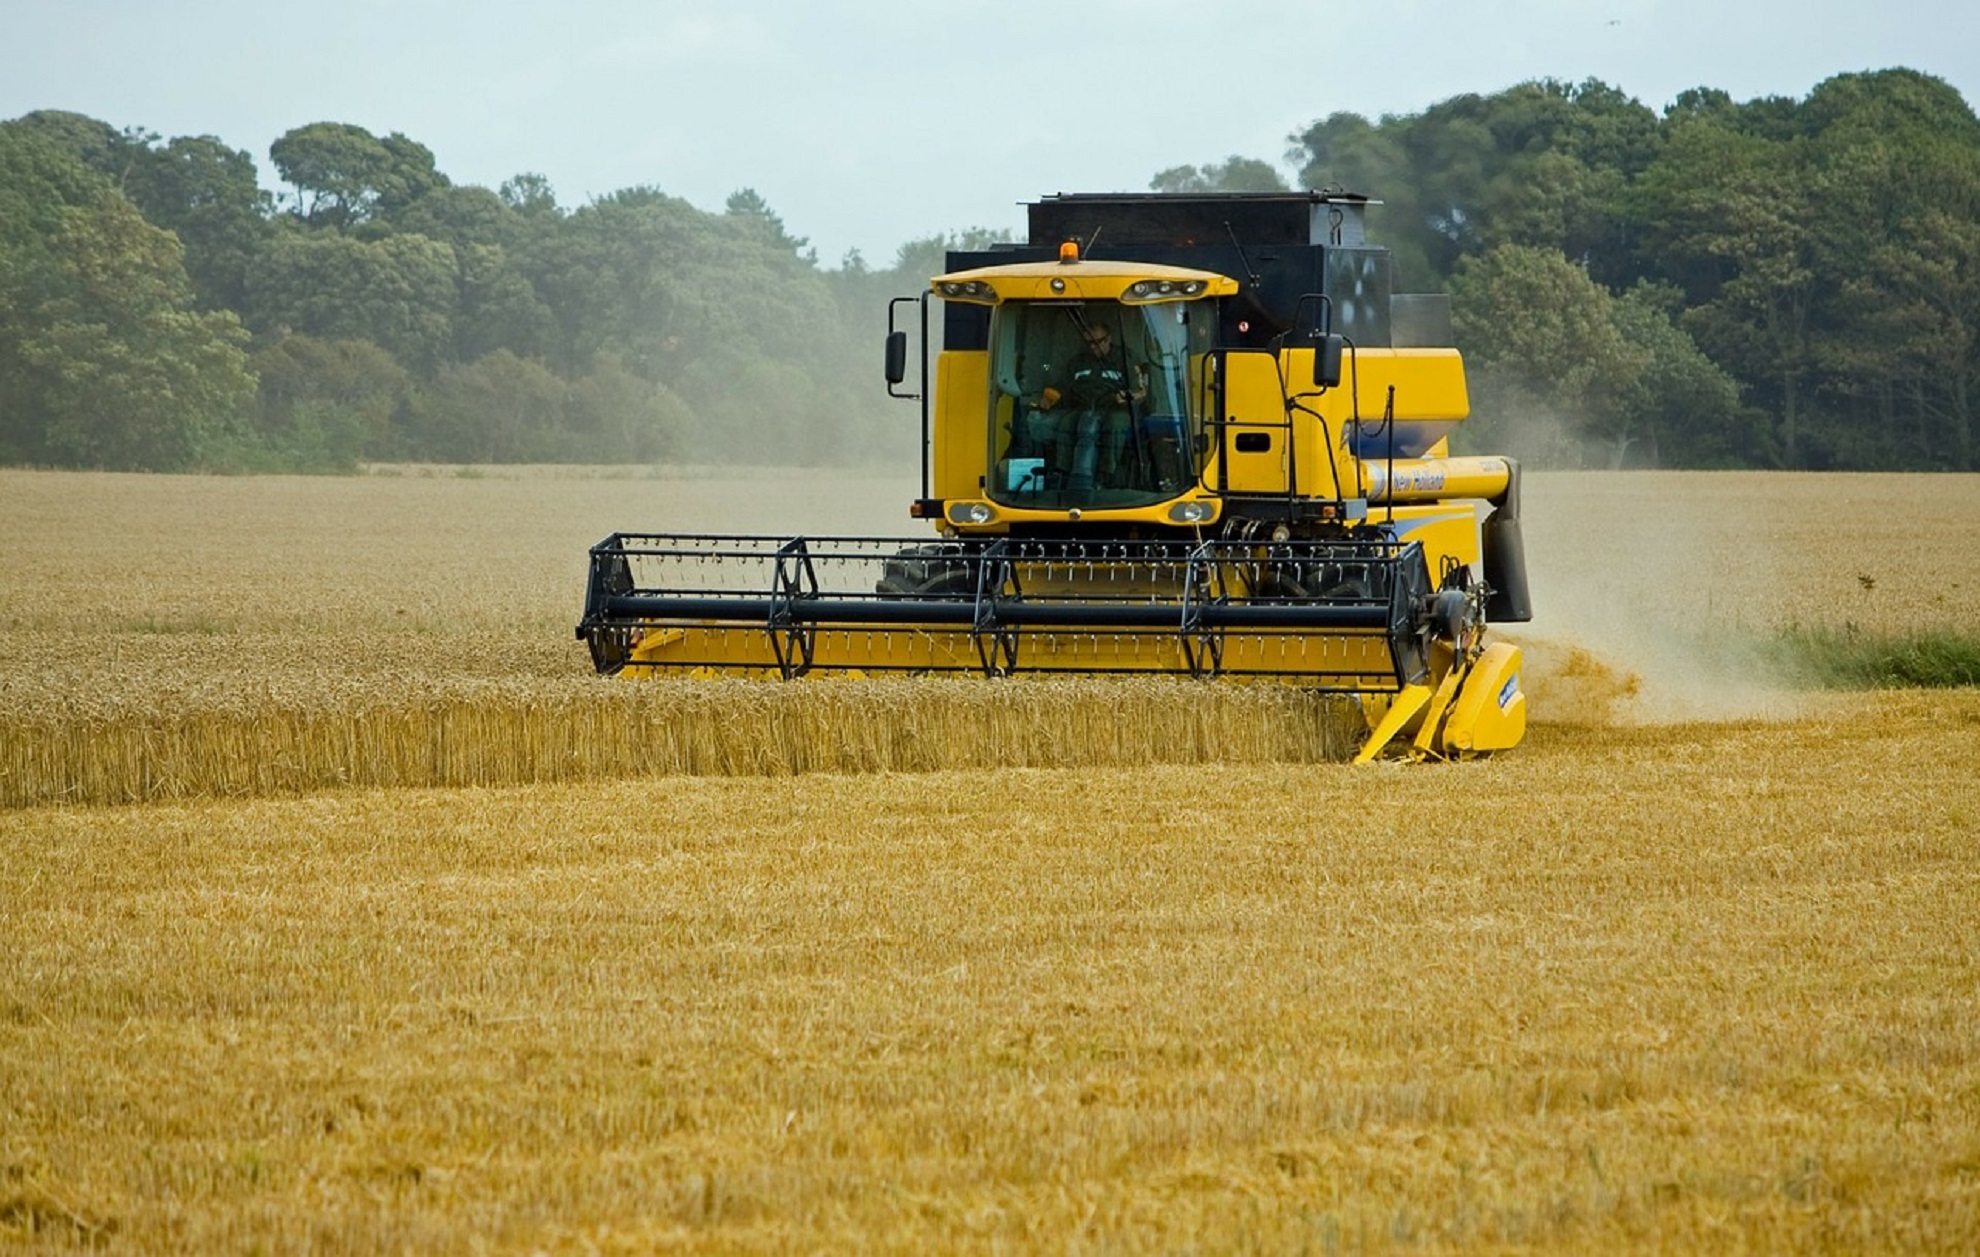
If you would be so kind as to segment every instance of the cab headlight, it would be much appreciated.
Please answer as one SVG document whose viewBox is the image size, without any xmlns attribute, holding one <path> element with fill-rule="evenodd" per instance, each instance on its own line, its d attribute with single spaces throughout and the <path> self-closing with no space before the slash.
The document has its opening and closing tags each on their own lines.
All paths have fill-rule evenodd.
<svg viewBox="0 0 1980 1257">
<path fill-rule="evenodd" d="M 1194 280 L 1146 279 L 1131 284 L 1123 295 L 1124 301 L 1151 301 L 1155 300 L 1193 297 L 1202 293 L 1205 287 L 1204 281 Z"/>
<path fill-rule="evenodd" d="M 1211 521 L 1216 516 L 1216 506 L 1213 502 L 1202 500 L 1185 500 L 1174 504 L 1168 509 L 1167 516 L 1175 523 L 1202 523 Z"/>
<path fill-rule="evenodd" d="M 995 511 L 988 503 L 980 501 L 962 501 L 951 503 L 946 510 L 950 522 L 960 525 L 982 525 L 991 522 L 995 517 Z"/>
<path fill-rule="evenodd" d="M 937 282 L 936 289 L 944 299 L 995 303 L 998 299 L 996 291 L 989 283 L 980 280 L 960 281 L 945 281 Z"/>
</svg>

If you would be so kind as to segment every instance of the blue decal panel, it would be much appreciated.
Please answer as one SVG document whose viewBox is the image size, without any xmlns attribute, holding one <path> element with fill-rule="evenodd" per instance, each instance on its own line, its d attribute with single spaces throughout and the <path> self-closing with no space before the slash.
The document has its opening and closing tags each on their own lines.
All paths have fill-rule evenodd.
<svg viewBox="0 0 1980 1257">
<path fill-rule="evenodd" d="M 1441 421 L 1396 421 L 1393 456 L 1397 458 L 1419 458 L 1457 426 L 1457 420 Z M 1386 427 L 1379 419 L 1371 423 L 1364 419 L 1359 429 L 1349 428 L 1349 447 L 1356 457 L 1372 460 L 1387 458 L 1391 453 L 1389 437 Z"/>
</svg>

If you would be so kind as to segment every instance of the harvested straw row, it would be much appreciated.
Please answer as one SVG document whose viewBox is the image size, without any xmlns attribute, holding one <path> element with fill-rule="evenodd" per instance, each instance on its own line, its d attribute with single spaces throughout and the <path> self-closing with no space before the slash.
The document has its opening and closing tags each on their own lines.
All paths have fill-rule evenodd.
<svg viewBox="0 0 1980 1257">
<path fill-rule="evenodd" d="M 998 682 L 931 678 L 781 683 L 721 680 L 447 688 L 404 696 L 303 705 L 292 702 L 30 716 L 0 725 L 0 806 L 17 808 L 57 803 L 109 804 L 190 798 L 283 795 L 344 786 L 486 786 L 656 775 L 779 775 L 809 772 L 925 771 L 988 767 L 1071 767 L 1249 761 L 1313 762 L 1343 759 L 1351 752 L 1359 718 L 1349 702 L 1274 685 L 1216 685 L 1164 679 L 1027 679 Z"/>
</svg>

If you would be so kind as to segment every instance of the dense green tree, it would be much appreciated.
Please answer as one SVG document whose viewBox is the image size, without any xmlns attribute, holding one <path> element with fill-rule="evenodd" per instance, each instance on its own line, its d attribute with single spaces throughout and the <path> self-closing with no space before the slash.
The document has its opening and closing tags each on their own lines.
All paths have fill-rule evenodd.
<svg viewBox="0 0 1980 1257">
<path fill-rule="evenodd" d="M 1491 96 L 1464 94 L 1436 104 L 1419 116 L 1384 118 L 1378 126 L 1355 114 L 1335 114 L 1290 137 L 1303 186 L 1364 192 L 1386 203 L 1384 239 L 1391 241 L 1405 272 L 1436 281 L 1449 276 L 1458 259 L 1506 243 L 1556 249 L 1585 263 L 1597 277 L 1611 283 L 1626 276 L 1627 234 L 1618 199 L 1629 178 L 1653 159 L 1660 139 L 1656 115 L 1610 86 L 1593 79 L 1576 85 L 1545 81 L 1521 84 Z"/>
<path fill-rule="evenodd" d="M 680 260 L 670 308 L 673 348 L 666 373 L 660 376 L 704 420 L 690 437 L 690 448 L 707 456 L 737 458 L 767 447 L 785 451 L 793 460 L 843 461 L 860 442 L 858 417 L 878 404 L 859 402 L 852 363 L 872 361 L 870 353 L 855 357 L 831 294 L 815 270 L 795 270 L 781 243 L 766 240 L 752 223 L 726 219 L 708 224 L 696 249 Z"/>
<path fill-rule="evenodd" d="M 1751 399 L 1773 417 L 1769 460 L 1788 466 L 1962 465 L 1970 448 L 1962 391 L 1972 376 L 1970 341 L 1954 266 L 1933 280 L 1916 265 L 1927 256 L 1961 256 L 1959 233 L 1941 233 L 1949 207 L 1972 202 L 1969 176 L 1980 135 L 1969 107 L 1943 83 L 1906 70 L 1830 79 L 1802 103 L 1774 98 L 1735 105 L 1721 93 L 1688 92 L 1667 116 L 1664 149 L 1628 191 L 1643 275 L 1675 281 L 1684 291 L 1684 323 L 1707 353 L 1745 382 Z"/>
<path fill-rule="evenodd" d="M 730 195 L 725 206 L 725 215 L 753 231 L 773 254 L 780 256 L 787 255 L 807 268 L 816 266 L 816 255 L 805 238 L 789 235 L 782 219 L 754 189 L 745 187 Z"/>
<path fill-rule="evenodd" d="M 250 325 L 263 336 L 299 332 L 325 339 L 364 338 L 380 346 L 416 372 L 429 372 L 448 360 L 458 299 L 458 265 L 451 247 L 420 235 L 388 235 L 373 241 L 336 233 L 293 231 L 276 233 L 249 274 Z"/>
<path fill-rule="evenodd" d="M 412 401 L 407 440 L 419 457 L 472 463 L 557 461 L 561 455 L 558 439 L 569 403 L 570 386 L 539 363 L 499 350 L 471 364 L 445 365 Z"/>
<path fill-rule="evenodd" d="M 176 236 L 147 223 L 134 205 L 74 151 L 73 134 L 116 135 L 64 117 L 0 125 L 0 455 L 9 459 L 111 468 L 174 469 L 199 464 L 217 439 L 238 426 L 253 385 L 245 364 L 244 333 L 232 312 L 197 312 Z"/>
<path fill-rule="evenodd" d="M 553 187 L 544 175 L 527 171 L 505 180 L 497 192 L 503 202 L 519 214 L 531 218 L 553 217 L 562 212 L 557 202 Z"/>
<path fill-rule="evenodd" d="M 1975 363 L 1967 224 L 1980 220 L 1980 190 L 1973 177 L 1980 133 L 1969 105 L 1944 82 L 1906 69 L 1836 76 L 1801 101 L 1776 97 L 1739 103 L 1709 87 L 1682 93 L 1661 119 L 1604 84 L 1523 84 L 1491 96 L 1457 96 L 1416 115 L 1380 120 L 1336 114 L 1294 136 L 1293 156 L 1306 186 L 1354 186 L 1390 202 L 1381 233 L 1408 272 L 1419 257 L 1437 279 L 1505 244 L 1559 252 L 1612 294 L 1644 282 L 1672 287 L 1680 298 L 1659 320 L 1618 298 L 1614 312 L 1661 354 L 1639 379 L 1684 400 L 1685 422 L 1675 411 L 1637 435 L 1611 432 L 1628 456 L 1712 463 L 1739 460 L 1786 466 L 1970 466 L 1976 441 L 1971 414 Z M 1699 425 L 1698 413 L 1725 416 L 1729 380 L 1741 398 L 1728 420 Z M 1655 410 L 1643 395 L 1617 417 Z"/>
<path fill-rule="evenodd" d="M 693 425 L 693 417 L 686 404 L 666 386 L 638 377 L 611 354 L 601 354 L 574 383 L 569 396 L 567 424 L 561 457 L 570 461 L 591 463 L 660 462 L 680 456 L 685 447 L 685 435 Z"/>
<path fill-rule="evenodd" d="M 397 215 L 391 225 L 393 234 L 416 234 L 447 243 L 457 249 L 491 246 L 512 249 L 532 233 L 531 224 L 497 194 L 481 187 L 450 185 L 431 191 Z"/>
<path fill-rule="evenodd" d="M 39 302 L 25 313 L 27 327 L 11 347 L 21 365 L 19 403 L 31 418 L 27 456 L 67 465 L 138 470 L 174 470 L 196 465 L 211 443 L 237 429 L 255 384 L 246 367 L 245 335 L 232 312 L 196 312 L 175 237 L 148 224 L 127 200 L 107 191 L 93 205 L 65 207 L 50 247 L 51 272 L 39 287 Z"/>
<path fill-rule="evenodd" d="M 390 354 L 366 339 L 322 339 L 302 334 L 281 336 L 257 351 L 251 361 L 259 382 L 256 412 L 258 434 L 277 462 L 310 470 L 348 470 L 360 457 L 387 458 L 405 453 L 397 422 L 415 390 L 415 380 Z"/>
<path fill-rule="evenodd" d="M 1829 463 L 1868 467 L 1920 466 L 1971 469 L 1976 465 L 1972 399 L 1980 357 L 1980 156 L 1980 123 L 1963 100 L 1943 83 L 1908 70 L 1834 77 L 1817 87 L 1806 103 L 1809 161 L 1821 183 L 1815 268 L 1822 277 L 1815 316 L 1815 373 L 1823 406 L 1817 438 Z"/>
<path fill-rule="evenodd" d="M 1471 371 L 1476 427 L 1469 429 L 1471 443 L 1496 441 L 1515 454 L 1557 464 L 1583 462 L 1598 448 L 1611 451 L 1598 461 L 1619 462 L 1636 436 L 1627 405 L 1629 392 L 1650 364 L 1650 350 L 1627 339 L 1613 314 L 1613 299 L 1580 268 L 1552 250 L 1507 244 L 1461 262 L 1451 284 L 1456 329 Z"/>
<path fill-rule="evenodd" d="M 1933 466 L 1965 471 L 1980 469 L 1980 433 L 1976 433 L 1975 408 L 1980 405 L 1980 206 L 1965 215 L 1935 208 L 1906 223 L 1903 236 L 1874 248 L 1870 276 L 1844 294 L 1856 300 L 1857 316 L 1836 355 L 1849 389 L 1864 404 L 1862 421 L 1854 425 L 1861 445 L 1847 462 L 1865 466 Z"/>
<path fill-rule="evenodd" d="M 0 124 L 0 251 L 0 256 L 11 268 L 8 272 L 17 282 L 47 254 L 48 240 L 62 224 L 62 210 L 72 206 L 93 203 L 113 189 L 109 181 L 33 128 L 17 121 Z"/>
<path fill-rule="evenodd" d="M 101 120 L 63 111 L 36 111 L 8 125 L 46 141 L 99 174 L 135 203 L 150 223 L 177 233 L 184 249 L 184 264 L 203 309 L 242 309 L 244 271 L 265 232 L 269 198 L 258 187 L 256 166 L 248 153 L 231 149 L 212 137 L 178 137 L 161 145 L 154 134 L 133 128 L 120 132 Z"/>
<path fill-rule="evenodd" d="M 685 328 L 677 324 L 677 260 L 689 257 L 697 248 L 703 215 L 686 202 L 649 188 L 623 190 L 556 220 L 527 244 L 517 262 L 556 319 L 555 340 L 548 360 L 563 373 L 574 376 L 600 352 L 616 353 L 632 371 L 647 379 L 662 380 L 683 354 Z"/>
<path fill-rule="evenodd" d="M 601 355 L 573 380 L 564 380 L 538 363 L 499 349 L 472 364 L 445 366 L 434 380 L 411 392 L 399 446 L 414 457 L 451 462 L 563 462 L 596 463 L 655 462 L 682 456 L 685 431 L 695 422 L 684 403 L 664 386 L 639 378 L 610 355 Z"/>
<path fill-rule="evenodd" d="M 1681 91 L 1665 112 L 1663 122 L 1666 127 L 1685 121 L 1704 121 L 1729 129 L 1736 127 L 1739 110 L 1729 93 L 1717 88 L 1696 87 Z"/>
<path fill-rule="evenodd" d="M 269 156 L 283 180 L 295 188 L 293 212 L 312 226 L 348 229 L 379 218 L 389 220 L 449 182 L 436 168 L 432 152 L 396 131 L 382 138 L 355 124 L 320 122 L 293 129 L 273 142 Z"/>
<path fill-rule="evenodd" d="M 256 164 L 246 151 L 230 149 L 214 137 L 178 137 L 159 148 L 146 148 L 125 179 L 125 190 L 152 224 L 175 232 L 184 247 L 185 267 L 203 309 L 240 311 L 246 308 L 246 274 L 267 237 L 270 197 L 259 188 Z"/>
<path fill-rule="evenodd" d="M 458 361 L 472 361 L 502 347 L 527 357 L 547 359 L 557 341 L 556 313 L 543 301 L 523 270 L 500 245 L 473 244 L 457 247 L 459 298 L 451 357 Z"/>
<path fill-rule="evenodd" d="M 568 379 L 605 354 L 635 376 L 663 387 L 693 410 L 698 422 L 683 436 L 689 456 L 704 458 L 760 457 L 765 448 L 790 456 L 840 457 L 862 445 L 879 404 L 869 375 L 879 336 L 855 346 L 831 288 L 759 199 L 739 193 L 726 213 L 712 216 L 654 189 L 630 189 L 598 200 L 560 219 L 531 245 L 522 263 L 544 305 L 556 313 L 555 345 L 547 360 Z"/>
<path fill-rule="evenodd" d="M 56 268 L 51 246 L 68 207 L 93 203 L 112 192 L 111 184 L 39 127 L 18 120 L 0 125 L 0 460 L 20 461 L 41 455 L 43 420 L 37 412 L 21 351 L 22 342 L 37 331 L 34 320 L 55 283 Z"/>
<path fill-rule="evenodd" d="M 1687 119 L 1675 125 L 1659 158 L 1636 183 L 1632 196 L 1646 255 L 1656 263 L 1650 278 L 1670 280 L 1684 290 L 1689 307 L 1684 323 L 1715 360 L 1757 386 L 1779 418 L 1773 443 L 1778 464 L 1790 467 L 1803 465 L 1802 426 L 1811 368 L 1811 315 L 1819 284 L 1814 262 L 1819 184 L 1803 160 L 1800 140 L 1779 141 L 1727 128 L 1707 119 Z"/>
<path fill-rule="evenodd" d="M 523 215 L 496 193 L 473 186 L 446 186 L 430 193 L 397 217 L 393 226 L 399 235 L 420 235 L 448 244 L 454 252 L 458 294 L 453 343 L 447 356 L 458 362 L 473 362 L 502 347 L 524 357 L 548 358 L 556 343 L 556 320 L 517 259 L 547 225 L 541 220 Z"/>
<path fill-rule="evenodd" d="M 103 177 L 112 186 L 124 191 L 124 181 L 146 146 L 156 137 L 139 130 L 120 131 L 107 122 L 74 112 L 59 110 L 36 110 L 6 124 L 20 134 L 35 138 L 74 159 L 84 167 Z"/>
<path fill-rule="evenodd" d="M 1980 128 L 1971 108 L 1958 91 L 1942 80 L 1906 68 L 1838 75 L 1819 83 L 1795 112 L 1801 134 L 1830 135 L 1849 142 L 1873 141 L 1894 135 L 1937 134 L 1972 142 Z"/>
<path fill-rule="evenodd" d="M 1457 180 L 1427 162 L 1428 204 L 1446 207 L 1447 236 L 1460 252 L 1477 252 L 1505 243 L 1555 249 L 1587 266 L 1598 281 L 1612 282 L 1624 274 L 1618 196 L 1627 179 L 1650 161 L 1656 149 L 1657 122 L 1653 113 L 1594 80 L 1572 86 L 1552 81 L 1523 84 L 1489 98 L 1456 97 L 1458 134 L 1490 137 L 1482 159 L 1457 164 Z M 1427 115 L 1425 129 L 1435 133 L 1438 106 Z"/>
<path fill-rule="evenodd" d="M 1623 383 L 1612 419 L 1599 434 L 1607 441 L 1612 466 L 1650 466 L 1733 467 L 1751 465 L 1765 447 L 1764 418 L 1742 404 L 1737 381 L 1708 358 L 1674 320 L 1679 295 L 1671 288 L 1640 284 L 1610 303 L 1610 319 L 1624 342 L 1645 354 L 1642 368 Z"/>
</svg>

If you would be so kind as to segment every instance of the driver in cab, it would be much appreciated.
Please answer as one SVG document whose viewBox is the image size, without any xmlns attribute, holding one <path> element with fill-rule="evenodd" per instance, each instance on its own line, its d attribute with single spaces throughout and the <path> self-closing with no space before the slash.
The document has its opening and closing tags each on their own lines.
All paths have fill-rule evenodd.
<svg viewBox="0 0 1980 1257">
<path fill-rule="evenodd" d="M 1097 477 L 1113 474 L 1128 436 L 1131 408 L 1147 396 L 1146 368 L 1131 368 L 1125 355 L 1115 348 L 1112 332 L 1104 324 L 1094 323 L 1081 328 L 1082 348 L 1066 368 L 1062 388 L 1046 390 L 1038 402 L 1042 409 L 1064 411 L 1058 429 L 1057 465 L 1067 469 L 1067 488 L 1076 490 L 1095 487 Z"/>
</svg>

